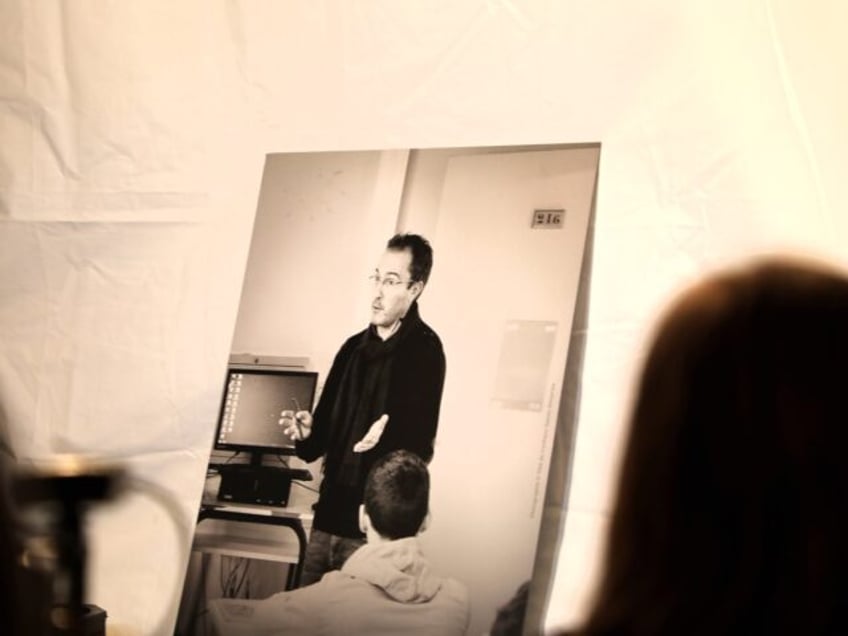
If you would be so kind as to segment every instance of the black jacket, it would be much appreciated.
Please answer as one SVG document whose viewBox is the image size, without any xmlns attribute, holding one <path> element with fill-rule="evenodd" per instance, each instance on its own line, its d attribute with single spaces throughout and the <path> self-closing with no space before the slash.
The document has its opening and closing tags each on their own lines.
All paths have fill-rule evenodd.
<svg viewBox="0 0 848 636">
<path fill-rule="evenodd" d="M 445 373 L 445 358 L 441 342 L 436 333 L 420 319 L 416 302 L 411 306 L 400 327 L 385 343 L 380 342 L 373 325 L 349 338 L 336 355 L 313 416 L 312 434 L 306 440 L 297 443 L 297 455 L 309 463 L 325 455 L 324 474 L 313 523 L 315 529 L 346 537 L 362 537 L 358 524 L 358 508 L 362 501 L 365 479 L 370 468 L 378 458 L 394 450 L 403 449 L 414 452 L 427 461 L 432 458 Z M 373 362 L 364 354 L 368 347 L 387 347 L 388 366 L 381 382 L 382 391 L 362 391 L 358 382 Z M 352 446 L 384 412 L 389 419 L 377 446 L 360 454 L 352 454 Z M 351 425 L 351 412 L 362 412 L 361 424 Z M 356 460 L 355 471 L 342 466 Z"/>
</svg>

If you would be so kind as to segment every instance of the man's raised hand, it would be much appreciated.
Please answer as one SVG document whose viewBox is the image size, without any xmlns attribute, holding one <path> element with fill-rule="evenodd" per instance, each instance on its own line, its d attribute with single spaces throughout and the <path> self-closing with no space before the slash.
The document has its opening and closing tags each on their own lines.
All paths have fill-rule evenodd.
<svg viewBox="0 0 848 636">
<path fill-rule="evenodd" d="M 280 418 L 278 424 L 284 428 L 283 432 L 293 440 L 297 441 L 301 441 L 306 439 L 310 436 L 313 423 L 312 415 L 308 411 L 302 410 L 295 411 L 291 410 L 283 410 L 280 414 Z"/>
</svg>

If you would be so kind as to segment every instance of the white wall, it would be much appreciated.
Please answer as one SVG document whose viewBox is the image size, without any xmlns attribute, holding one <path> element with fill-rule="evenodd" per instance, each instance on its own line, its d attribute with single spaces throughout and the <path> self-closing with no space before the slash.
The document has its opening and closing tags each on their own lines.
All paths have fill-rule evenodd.
<svg viewBox="0 0 848 636">
<path fill-rule="evenodd" d="M 341 343 L 368 323 L 370 301 L 365 294 L 369 285 L 367 278 L 394 229 L 406 165 L 406 151 L 370 151 L 356 152 L 297 153 L 289 155 L 269 154 L 266 162 L 242 294 L 232 344 L 232 352 L 309 357 L 311 366 L 324 378 Z"/>
<path fill-rule="evenodd" d="M 438 201 L 429 213 L 437 217 L 432 238 L 437 257 L 430 283 L 421 300 L 423 317 L 439 332 L 446 350 L 447 370 L 436 453 L 430 469 L 433 477 L 433 522 L 422 540 L 437 569 L 463 580 L 470 588 L 473 611 L 471 633 L 482 633 L 491 626 L 497 607 L 506 602 L 522 582 L 531 578 L 552 443 L 557 424 L 557 414 L 599 150 L 595 148 L 440 154 L 444 163 Z M 528 355 L 521 363 L 525 370 L 541 369 L 543 389 L 538 410 L 499 403 L 498 379 L 509 366 L 500 356 L 510 325 L 524 321 L 548 322 L 554 329 L 547 360 L 541 355 Z M 567 210 L 563 230 L 538 230 L 529 226 L 535 208 L 559 208 Z M 424 164 L 428 151 L 420 152 Z"/>
<path fill-rule="evenodd" d="M 567 623 L 580 616 L 597 554 L 638 345 L 657 308 L 687 279 L 725 260 L 784 245 L 841 258 L 848 233 L 848 193 L 843 175 L 848 156 L 847 54 L 840 27 L 848 21 L 848 5 L 835 2 L 797 3 L 778 0 L 699 2 L 527 2 L 339 3 L 148 2 L 141 4 L 34 3 L 20 0 L 0 4 L 0 393 L 3 413 L 24 455 L 58 451 L 94 440 L 95 449 L 128 457 L 129 465 L 176 494 L 188 527 L 197 508 L 223 369 L 230 346 L 265 152 L 601 141 L 602 148 L 591 298 L 579 431 L 558 581 L 549 613 L 550 624 Z M 108 609 L 111 633 L 148 633 L 170 598 L 166 579 L 182 575 L 167 525 L 154 522 L 145 503 L 106 512 L 91 529 L 103 556 L 93 571 L 93 599 Z"/>
</svg>

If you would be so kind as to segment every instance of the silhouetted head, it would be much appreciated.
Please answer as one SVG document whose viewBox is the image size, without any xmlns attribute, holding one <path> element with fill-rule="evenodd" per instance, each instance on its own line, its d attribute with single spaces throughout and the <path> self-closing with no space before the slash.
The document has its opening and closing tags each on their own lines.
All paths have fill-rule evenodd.
<svg viewBox="0 0 848 636">
<path fill-rule="evenodd" d="M 429 475 L 427 467 L 423 460 L 415 454 L 407 451 L 400 450 L 388 454 L 377 461 L 370 470 L 365 484 L 363 510 L 373 528 L 380 537 L 392 540 L 414 536 L 421 530 L 428 513 L 429 489 Z"/>
<path fill-rule="evenodd" d="M 770 260 L 712 276 L 680 296 L 660 322 L 644 365 L 630 423 L 598 596 L 584 632 L 592 634 L 848 633 L 848 441 L 848 279 L 818 264 L 785 260 Z"/>
</svg>

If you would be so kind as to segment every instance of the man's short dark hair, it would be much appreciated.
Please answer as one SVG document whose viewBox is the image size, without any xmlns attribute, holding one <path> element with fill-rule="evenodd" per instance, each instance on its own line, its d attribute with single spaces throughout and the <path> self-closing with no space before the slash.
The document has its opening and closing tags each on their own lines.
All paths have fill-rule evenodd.
<svg viewBox="0 0 848 636">
<path fill-rule="evenodd" d="M 381 537 L 393 540 L 413 536 L 417 534 L 428 512 L 429 488 L 429 474 L 425 462 L 415 454 L 408 451 L 400 450 L 388 454 L 381 458 L 374 464 L 367 477 L 364 494 L 364 506 L 373 527 Z"/>
<path fill-rule="evenodd" d="M 433 253 L 432 248 L 427 240 L 423 237 L 416 234 L 405 233 L 394 235 L 387 243 L 387 249 L 401 251 L 409 249 L 412 257 L 412 261 L 410 265 L 410 274 L 412 282 L 420 282 L 426 285 L 432 268 L 433 260 Z"/>
</svg>

